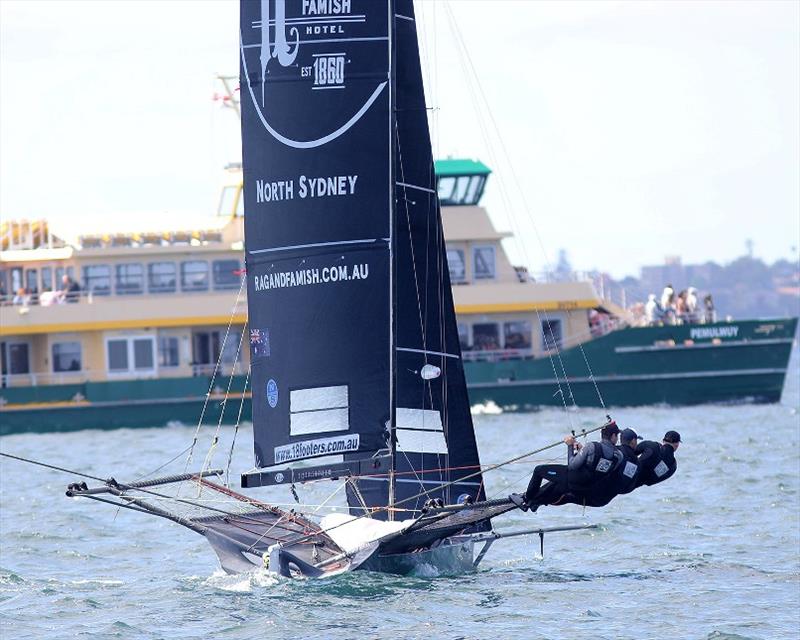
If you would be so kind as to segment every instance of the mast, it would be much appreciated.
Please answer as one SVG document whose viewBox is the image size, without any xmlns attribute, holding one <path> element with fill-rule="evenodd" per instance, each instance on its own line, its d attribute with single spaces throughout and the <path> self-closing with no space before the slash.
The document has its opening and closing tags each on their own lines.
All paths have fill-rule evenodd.
<svg viewBox="0 0 800 640">
<path fill-rule="evenodd" d="M 396 87 L 396 76 L 394 64 L 395 56 L 395 30 L 396 20 L 394 8 L 394 0 L 387 0 L 387 5 L 389 28 L 389 133 L 389 209 L 391 234 L 390 249 L 390 366 L 391 373 L 390 384 L 390 423 L 389 434 L 390 456 L 389 461 L 390 467 L 389 474 L 388 519 L 393 522 L 396 491 L 395 463 L 396 451 L 396 400 L 397 360 L 396 326 L 397 312 L 397 292 L 395 267 L 397 219 L 396 212 L 396 195 L 395 191 L 396 177 L 395 159 L 396 155 L 396 146 L 394 133 L 396 125 L 396 107 L 395 103 Z"/>
</svg>

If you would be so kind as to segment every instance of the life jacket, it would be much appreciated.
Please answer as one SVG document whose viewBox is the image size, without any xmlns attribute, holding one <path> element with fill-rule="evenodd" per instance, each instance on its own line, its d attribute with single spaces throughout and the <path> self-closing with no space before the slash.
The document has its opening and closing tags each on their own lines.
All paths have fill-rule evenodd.
<svg viewBox="0 0 800 640">
<path fill-rule="evenodd" d="M 670 445 L 663 445 L 655 442 L 645 441 L 638 446 L 637 450 L 645 449 L 649 454 L 646 460 L 642 463 L 639 478 L 637 482 L 637 486 L 644 484 L 650 486 L 662 482 L 672 476 L 675 472 L 677 468 L 677 462 L 674 456 L 674 451 Z"/>
<path fill-rule="evenodd" d="M 622 457 L 610 442 L 601 441 L 591 443 L 594 449 L 594 460 L 590 467 L 590 469 L 594 474 L 597 479 L 609 478 L 618 467 L 622 461 Z"/>
<path fill-rule="evenodd" d="M 616 448 L 623 455 L 623 459 L 616 472 L 615 483 L 618 494 L 625 494 L 629 493 L 635 489 L 639 480 L 640 470 L 639 460 L 632 447 L 625 445 L 621 445 Z"/>
<path fill-rule="evenodd" d="M 586 445 L 588 447 L 593 447 L 591 463 L 587 460 L 581 468 L 570 474 L 570 487 L 580 491 L 600 491 L 614 475 L 623 459 L 621 453 L 609 442 L 603 441 L 599 442 L 595 441 Z"/>
</svg>

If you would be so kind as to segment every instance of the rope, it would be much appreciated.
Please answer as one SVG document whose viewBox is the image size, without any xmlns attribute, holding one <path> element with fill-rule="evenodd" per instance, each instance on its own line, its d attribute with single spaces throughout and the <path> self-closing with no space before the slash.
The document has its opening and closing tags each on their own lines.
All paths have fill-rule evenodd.
<svg viewBox="0 0 800 640">
<path fill-rule="evenodd" d="M 213 390 L 216 377 L 221 364 L 228 336 L 229 335 L 235 313 L 240 303 L 241 296 L 247 278 L 243 276 L 237 293 L 236 300 L 231 312 L 225 334 L 220 349 L 216 364 L 210 380 L 209 388 L 205 398 L 201 413 L 190 448 L 184 469 L 186 471 L 192 459 L 194 448 L 197 443 L 199 434 L 211 395 Z"/>
<path fill-rule="evenodd" d="M 497 123 L 491 110 L 484 91 L 468 50 L 465 44 L 456 19 L 449 2 L 445 2 L 445 8 L 451 23 L 451 28 L 461 46 L 466 61 L 473 75 L 467 79 L 474 81 L 482 99 L 488 119 L 492 126 L 495 134 L 500 142 L 500 147 L 507 162 L 515 185 L 522 201 L 523 208 L 530 222 L 543 256 L 547 262 L 547 255 L 542 238 L 532 214 L 517 174 L 506 147 L 503 143 Z M 578 344 L 579 348 L 586 364 L 598 398 L 603 408 L 605 408 L 604 400 L 598 386 L 595 381 L 582 344 Z M 577 406 L 558 346 L 556 345 L 556 357 L 564 375 L 564 380 L 568 388 L 569 394 L 574 406 Z M 527 261 L 530 263 L 524 245 L 521 241 L 517 243 L 522 249 Z M 491 156 L 492 148 L 487 136 L 484 134 Z M 483 118 L 478 118 L 483 134 Z M 548 313 L 544 311 L 545 320 L 549 322 Z M 471 83 L 467 85 L 472 89 Z M 539 313 L 537 309 L 537 318 Z"/>
<path fill-rule="evenodd" d="M 77 471 L 44 463 L 42 462 L 31 459 L 2 452 L 0 452 L 0 456 L 6 457 L 27 463 L 59 471 L 73 475 L 76 475 L 105 483 L 109 480 L 106 478 L 102 478 Z"/>
<path fill-rule="evenodd" d="M 229 477 L 230 469 L 232 462 L 233 453 L 241 421 L 246 392 L 250 377 L 251 369 L 252 368 L 248 367 L 242 393 L 236 422 L 229 452 L 228 459 L 225 471 L 225 484 L 228 488 L 230 486 Z"/>
<path fill-rule="evenodd" d="M 370 513 L 354 517 L 354 519 L 332 526 L 326 529 L 321 529 L 316 535 L 320 533 L 326 534 L 331 531 L 339 527 L 344 525 L 366 517 L 371 517 L 378 513 L 391 511 L 398 506 L 418 499 L 425 496 L 425 492 L 423 492 L 396 502 L 391 506 L 378 508 Z M 514 457 L 503 462 L 488 467 L 485 471 L 491 471 L 519 461 L 560 445 L 564 443 L 562 439 L 548 445 Z M 441 489 L 464 481 L 482 474 L 484 472 L 480 470 L 451 482 L 442 484 Z M 583 430 L 575 437 L 585 437 L 594 432 L 601 430 L 607 423 L 589 430 Z M 298 544 L 314 536 L 307 536 L 296 541 Z"/>
<path fill-rule="evenodd" d="M 237 347 L 237 349 L 224 397 L 217 426 L 210 446 L 203 464 L 201 467 L 201 473 L 210 467 L 214 452 L 219 441 L 219 435 L 224 417 L 225 411 L 233 382 L 235 369 L 238 363 L 244 338 L 246 331 L 246 325 L 242 327 Z"/>
</svg>

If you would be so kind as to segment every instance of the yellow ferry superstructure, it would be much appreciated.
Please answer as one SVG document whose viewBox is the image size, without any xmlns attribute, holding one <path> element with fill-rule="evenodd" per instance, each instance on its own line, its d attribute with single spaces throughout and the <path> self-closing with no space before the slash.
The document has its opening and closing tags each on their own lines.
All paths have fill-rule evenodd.
<svg viewBox="0 0 800 640">
<path fill-rule="evenodd" d="M 249 364 L 243 243 L 243 198 L 240 166 L 229 166 L 215 217 L 193 229 L 110 230 L 69 240 L 52 231 L 47 221 L 5 221 L 0 230 L 0 433 L 31 429 L 131 426 L 196 421 L 205 407 L 205 419 L 237 419 L 234 408 L 223 402 L 229 384 L 235 398 L 244 398 L 243 417 L 250 416 L 246 380 Z M 475 403 L 493 402 L 506 408 L 565 403 L 580 397 L 584 404 L 598 404 L 598 381 L 609 388 L 609 398 L 622 405 L 659 401 L 661 391 L 647 365 L 627 360 L 628 354 L 691 341 L 673 327 L 669 336 L 629 328 L 600 336 L 626 320 L 626 311 L 599 297 L 590 281 L 537 282 L 510 262 L 501 242 L 511 234 L 497 231 L 480 200 L 491 170 L 478 161 L 450 159 L 437 162 L 438 187 L 458 326 L 471 400 Z M 784 378 L 775 365 L 767 399 L 773 399 Z M 63 292 L 64 275 L 79 285 L 79 291 Z M 595 351 L 592 364 L 583 349 L 571 354 L 577 345 L 589 345 Z M 639 394 L 616 389 L 622 380 L 634 385 Z M 782 337 L 795 330 L 784 322 L 777 331 Z M 722 330 L 708 340 L 731 338 Z"/>
</svg>

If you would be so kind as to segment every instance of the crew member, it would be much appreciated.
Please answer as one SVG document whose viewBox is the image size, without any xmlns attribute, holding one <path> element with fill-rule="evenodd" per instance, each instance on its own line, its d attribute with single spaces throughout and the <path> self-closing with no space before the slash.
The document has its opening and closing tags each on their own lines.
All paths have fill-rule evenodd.
<svg viewBox="0 0 800 640">
<path fill-rule="evenodd" d="M 624 459 L 619 468 L 619 473 L 616 479 L 616 495 L 630 493 L 637 487 L 640 473 L 640 461 L 636 453 L 636 449 L 639 438 L 638 434 L 632 429 L 626 428 L 620 434 L 620 444 L 617 448 L 622 454 Z"/>
<path fill-rule="evenodd" d="M 601 441 L 590 443 L 584 447 L 577 443 L 574 436 L 567 436 L 564 440 L 568 447 L 568 465 L 549 464 L 539 465 L 535 468 L 525 494 L 512 494 L 509 498 L 523 510 L 545 504 L 557 505 L 575 502 L 589 506 L 601 506 L 608 503 L 613 496 L 607 498 L 609 487 L 605 486 L 623 461 L 623 455 L 615 447 L 620 430 L 613 420 L 601 429 Z M 542 480 L 548 480 L 548 484 L 542 487 Z"/>
<path fill-rule="evenodd" d="M 644 441 L 638 444 L 635 451 L 639 458 L 640 471 L 636 486 L 646 485 L 650 486 L 664 481 L 672 476 L 677 468 L 677 462 L 675 458 L 675 453 L 681 442 L 680 434 L 676 431 L 670 429 L 664 436 L 662 444 L 652 441 Z"/>
</svg>

